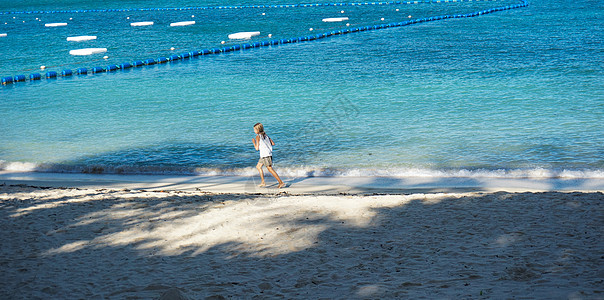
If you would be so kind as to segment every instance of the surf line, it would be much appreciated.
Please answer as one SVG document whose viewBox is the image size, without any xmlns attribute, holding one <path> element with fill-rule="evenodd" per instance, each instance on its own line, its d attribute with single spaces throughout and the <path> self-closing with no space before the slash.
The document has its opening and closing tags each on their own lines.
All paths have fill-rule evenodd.
<svg viewBox="0 0 604 300">
<path fill-rule="evenodd" d="M 175 54 L 168 57 L 162 57 L 155 59 L 151 58 L 143 60 L 137 60 L 131 63 L 127 62 L 117 65 L 110 65 L 106 67 L 93 67 L 91 74 L 104 73 L 133 68 L 178 61 L 213 54 L 228 53 L 238 51 L 242 51 L 250 49 L 294 43 L 312 41 L 345 34 L 383 29 L 399 27 L 436 21 L 449 19 L 468 18 L 476 17 L 502 11 L 516 9 L 529 6 L 528 0 L 519 0 L 520 4 L 492 8 L 466 14 L 446 15 L 436 16 L 423 18 L 401 22 L 396 22 L 385 24 L 364 26 L 327 32 L 320 34 L 284 39 L 276 39 L 268 41 L 249 43 L 219 48 L 214 48 Z M 20 82 L 25 82 L 28 78 L 24 75 L 15 75 L 1 78 L 1 84 L 4 85 Z M 75 75 L 71 69 L 65 69 L 59 74 L 54 71 L 50 71 L 45 74 L 45 79 L 54 79 L 58 77 L 69 77 Z M 42 75 L 38 73 L 34 73 L 29 75 L 29 82 L 37 81 L 42 79 Z M 76 68 L 76 74 L 83 75 L 88 75 L 87 68 Z M 431 4 L 437 1 L 443 2 L 447 0 L 430 1 Z"/>
</svg>

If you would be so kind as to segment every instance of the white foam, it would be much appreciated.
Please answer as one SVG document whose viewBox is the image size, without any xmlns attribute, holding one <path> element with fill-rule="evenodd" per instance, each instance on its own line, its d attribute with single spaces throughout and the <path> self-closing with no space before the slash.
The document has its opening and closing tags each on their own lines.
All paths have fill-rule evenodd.
<svg viewBox="0 0 604 300">
<path fill-rule="evenodd" d="M 94 54 L 103 53 L 107 51 L 107 48 L 86 48 L 82 49 L 70 50 L 69 54 L 74 55 L 81 56 L 86 55 L 90 55 Z"/>
<path fill-rule="evenodd" d="M 67 37 L 67 41 L 84 41 L 93 40 L 97 39 L 97 36 L 74 36 L 72 37 Z"/>
<path fill-rule="evenodd" d="M 134 22 L 129 25 L 133 26 L 149 26 L 154 25 L 154 22 L 150 21 L 147 21 L 143 22 Z"/>
<path fill-rule="evenodd" d="M 325 18 L 321 20 L 324 22 L 340 22 L 349 20 L 349 18 L 347 17 L 338 17 L 334 18 Z"/>
<path fill-rule="evenodd" d="M 230 34 L 228 36 L 229 39 L 250 39 L 251 37 L 260 35 L 260 32 L 258 31 L 255 31 L 251 32 L 241 32 Z"/>
<path fill-rule="evenodd" d="M 301 166 L 282 166 L 277 170 L 282 177 L 357 177 L 396 178 L 419 180 L 427 180 L 456 179 L 463 178 L 471 180 L 520 180 L 524 179 L 535 180 L 580 180 L 587 179 L 604 180 L 604 169 L 578 170 L 533 168 L 521 169 L 454 169 L 402 168 L 383 169 L 361 168 L 325 168 L 314 166 Z M 256 176 L 258 172 L 255 167 L 228 168 L 187 167 L 177 166 L 145 166 L 123 165 L 116 166 L 106 165 L 86 165 L 40 164 L 25 162 L 11 162 L 0 160 L 0 171 L 26 171 L 72 173 L 130 174 L 151 175 L 195 175 L 218 176 Z"/>
<path fill-rule="evenodd" d="M 0 160 L 0 170 L 9 171 L 30 172 L 34 171 L 37 169 L 38 165 L 34 163 L 22 162 L 9 162 L 2 160 Z"/>
<path fill-rule="evenodd" d="M 186 26 L 193 25 L 197 22 L 195 21 L 184 21 L 182 22 L 175 22 L 170 24 L 171 27 L 182 26 Z"/>
<path fill-rule="evenodd" d="M 6 37 L 7 35 L 7 33 L 0 33 L 0 37 Z"/>
<path fill-rule="evenodd" d="M 47 23 L 46 22 L 45 27 L 59 27 L 66 26 L 69 24 L 65 23 Z"/>
</svg>

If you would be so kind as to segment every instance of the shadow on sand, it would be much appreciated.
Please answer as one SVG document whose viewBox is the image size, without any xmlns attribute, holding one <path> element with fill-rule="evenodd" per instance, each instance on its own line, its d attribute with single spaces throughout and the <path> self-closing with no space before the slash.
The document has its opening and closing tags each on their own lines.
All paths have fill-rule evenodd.
<svg viewBox="0 0 604 300">
<path fill-rule="evenodd" d="M 101 190 L 49 189 L 0 185 L 0 272 L 4 278 L 0 293 L 2 299 L 95 299 L 177 299 L 182 296 L 191 299 L 265 298 L 336 299 L 528 297 L 533 298 L 602 298 L 604 279 L 604 262 L 602 258 L 604 218 L 601 193 L 505 193 L 445 195 L 325 196 L 275 196 L 240 194 L 211 194 L 187 192 L 134 192 Z"/>
</svg>

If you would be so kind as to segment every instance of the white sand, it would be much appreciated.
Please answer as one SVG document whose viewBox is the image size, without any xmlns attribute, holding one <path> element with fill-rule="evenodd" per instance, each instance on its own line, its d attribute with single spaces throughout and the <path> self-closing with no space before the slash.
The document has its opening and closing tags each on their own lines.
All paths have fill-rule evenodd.
<svg viewBox="0 0 604 300">
<path fill-rule="evenodd" d="M 0 184 L 0 272 L 2 279 L 0 299 L 170 299 L 275 298 L 298 299 L 411 298 L 494 299 L 509 298 L 604 299 L 604 196 L 601 192 L 493 193 L 443 193 L 399 195 L 358 195 L 214 194 L 197 191 L 134 191 L 105 189 L 41 188 Z"/>
</svg>

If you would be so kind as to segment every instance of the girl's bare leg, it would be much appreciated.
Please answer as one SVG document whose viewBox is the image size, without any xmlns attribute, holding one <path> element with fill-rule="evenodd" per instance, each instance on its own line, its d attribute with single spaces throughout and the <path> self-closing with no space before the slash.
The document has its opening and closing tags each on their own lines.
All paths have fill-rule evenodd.
<svg viewBox="0 0 604 300">
<path fill-rule="evenodd" d="M 263 164 L 262 163 L 258 163 L 256 167 L 259 172 L 261 178 L 261 182 L 259 186 L 259 187 L 263 187 L 266 186 L 263 172 L 262 168 Z"/>
<path fill-rule="evenodd" d="M 284 182 L 282 181 L 276 172 L 272 167 L 273 166 L 267 166 L 268 171 L 276 178 L 279 183 L 278 189 L 279 188 L 281 188 L 285 186 Z"/>
</svg>

